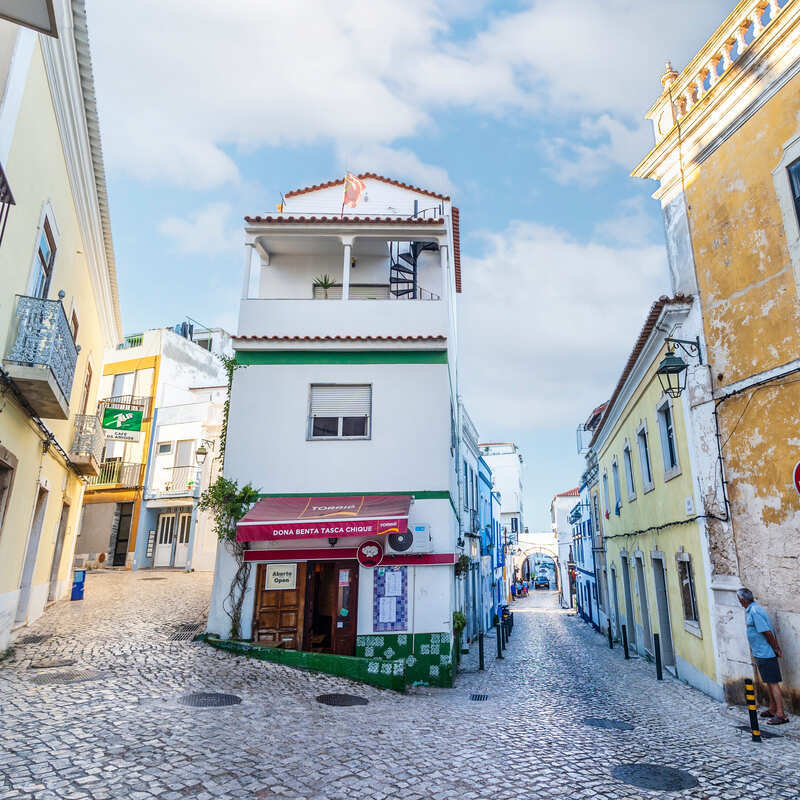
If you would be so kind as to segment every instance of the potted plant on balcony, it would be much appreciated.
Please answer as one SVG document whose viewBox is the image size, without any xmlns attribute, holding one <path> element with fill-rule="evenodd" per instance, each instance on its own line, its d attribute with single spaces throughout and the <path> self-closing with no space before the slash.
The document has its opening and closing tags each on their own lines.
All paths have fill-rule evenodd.
<svg viewBox="0 0 800 800">
<path fill-rule="evenodd" d="M 326 273 L 315 278 L 312 286 L 321 288 L 324 293 L 324 299 L 328 299 L 328 292 L 335 284 L 334 278 Z"/>
</svg>

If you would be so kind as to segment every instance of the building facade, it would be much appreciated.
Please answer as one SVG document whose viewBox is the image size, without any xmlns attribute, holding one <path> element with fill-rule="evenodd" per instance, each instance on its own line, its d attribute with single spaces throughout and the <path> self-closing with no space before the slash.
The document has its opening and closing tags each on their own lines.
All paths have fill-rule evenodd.
<svg viewBox="0 0 800 800">
<path fill-rule="evenodd" d="M 501 497 L 501 527 L 507 542 L 512 545 L 516 543 L 519 535 L 524 529 L 523 496 L 523 457 L 516 444 L 509 442 L 502 443 L 483 443 L 479 445 L 480 452 L 492 471 L 496 487 Z"/>
<path fill-rule="evenodd" d="M 596 531 L 591 513 L 590 494 L 588 484 L 584 481 L 576 491 L 577 501 L 570 510 L 568 520 L 572 530 L 572 550 L 574 561 L 575 585 L 575 602 L 578 615 L 599 630 L 601 624 L 598 598 L 599 590 L 596 572 L 596 552 L 595 547 Z"/>
<path fill-rule="evenodd" d="M 228 378 L 219 355 L 231 351 L 229 334 L 221 330 L 196 332 L 184 323 L 173 328 L 154 329 L 126 337 L 117 347 L 106 351 L 96 415 L 105 419 L 109 410 L 138 414 L 141 421 L 138 430 L 121 432 L 111 428 L 102 430 L 104 438 L 97 475 L 91 476 L 85 493 L 83 517 L 75 550 L 77 565 L 130 568 L 157 567 L 212 569 L 217 542 L 209 540 L 205 524 L 198 535 L 197 505 L 203 482 L 211 477 Z M 209 464 L 199 464 L 196 453 L 205 439 Z M 194 559 L 195 545 L 200 556 L 199 562 Z"/>
<path fill-rule="evenodd" d="M 343 180 L 288 193 L 280 213 L 246 218 L 245 279 L 235 346 L 237 363 L 232 384 L 224 470 L 226 477 L 257 488 L 263 496 L 239 524 L 237 536 L 250 566 L 240 635 L 263 647 L 270 658 L 327 669 L 364 668 L 367 674 L 392 675 L 403 681 L 450 685 L 453 672 L 454 612 L 458 610 L 454 564 L 462 553 L 460 483 L 464 460 L 459 426 L 456 297 L 461 287 L 458 211 L 448 197 L 368 173 L 355 179 L 362 187 L 353 207 L 343 205 Z M 232 623 L 223 606 L 238 564 L 227 548 L 219 547 L 208 631 L 226 638 Z"/>
<path fill-rule="evenodd" d="M 89 413 L 96 401 L 105 349 L 120 339 L 120 315 L 102 155 L 83 2 L 56 0 L 46 8 L 49 35 L 0 19 L 0 303 L 0 639 L 0 652 L 6 648 L 13 628 L 38 618 L 49 603 L 64 598 L 71 583 L 72 556 L 84 489 L 83 479 L 97 473 L 98 423 Z M 29 23 L 36 15 L 33 2 L 21 11 Z"/>
<path fill-rule="evenodd" d="M 570 517 L 580 493 L 577 487 L 555 495 L 550 505 L 551 523 L 558 550 L 559 590 L 560 604 L 565 608 L 575 608 L 577 585 L 576 556 L 573 544 L 573 531 Z"/>
<path fill-rule="evenodd" d="M 800 4 L 794 0 L 739 3 L 681 73 L 669 66 L 662 77 L 663 91 L 647 115 L 653 123 L 656 143 L 633 174 L 658 181 L 657 197 L 664 213 L 672 289 L 695 300 L 680 337 L 699 341 L 700 359 L 694 353 L 684 356 L 689 365 L 686 391 L 691 397 L 694 469 L 701 486 L 701 511 L 710 516 L 709 539 L 717 641 L 717 670 L 728 697 L 741 700 L 742 679 L 753 674 L 744 632 L 744 620 L 734 592 L 745 583 L 769 612 L 784 650 L 784 688 L 789 706 L 800 710 L 800 597 L 796 590 L 800 544 L 800 497 L 792 474 L 798 461 L 796 410 L 800 404 L 800 349 L 797 332 L 800 321 L 800 67 Z M 720 468 L 728 484 L 720 485 Z"/>
<path fill-rule="evenodd" d="M 693 304 L 689 298 L 662 298 L 654 304 L 592 440 L 590 452 L 596 453 L 600 481 L 600 497 L 612 634 L 620 639 L 624 624 L 630 649 L 651 660 L 658 646 L 663 665 L 680 679 L 721 700 L 723 695 L 715 664 L 715 634 L 712 623 L 707 527 L 692 467 L 691 446 L 691 411 L 687 394 L 675 399 L 664 393 L 657 371 L 665 353 L 664 330 L 675 330 L 684 324 Z"/>
<path fill-rule="evenodd" d="M 485 605 L 482 560 L 485 549 L 483 541 L 480 493 L 479 463 L 481 458 L 478 448 L 478 432 L 461 399 L 459 399 L 460 439 L 461 464 L 459 480 L 460 488 L 460 516 L 461 536 L 464 543 L 464 551 L 469 559 L 469 569 L 460 575 L 461 579 L 457 584 L 457 603 L 467 618 L 466 641 L 470 642 L 485 630 L 481 625 Z"/>
</svg>

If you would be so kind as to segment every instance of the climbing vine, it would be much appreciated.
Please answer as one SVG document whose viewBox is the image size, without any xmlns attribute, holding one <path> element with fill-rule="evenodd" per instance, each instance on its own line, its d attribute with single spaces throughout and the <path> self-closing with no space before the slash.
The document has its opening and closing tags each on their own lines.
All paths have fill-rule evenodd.
<svg viewBox="0 0 800 800">
<path fill-rule="evenodd" d="M 259 492 L 248 483 L 240 489 L 237 482 L 228 479 L 220 475 L 217 479 L 202 495 L 199 501 L 199 509 L 213 514 L 215 534 L 236 562 L 236 570 L 227 596 L 223 602 L 223 607 L 231 622 L 231 638 L 238 638 L 241 634 L 242 608 L 249 578 L 251 565 L 244 560 L 245 546 L 236 540 L 236 525 L 259 497 Z"/>
<path fill-rule="evenodd" d="M 223 364 L 228 379 L 227 392 L 226 398 L 223 409 L 223 418 L 222 427 L 220 435 L 220 448 L 218 458 L 220 462 L 220 468 L 224 467 L 224 460 L 226 449 L 227 435 L 230 406 L 231 391 L 234 372 L 246 365 L 238 363 L 235 356 L 231 357 L 223 354 L 219 356 Z"/>
</svg>

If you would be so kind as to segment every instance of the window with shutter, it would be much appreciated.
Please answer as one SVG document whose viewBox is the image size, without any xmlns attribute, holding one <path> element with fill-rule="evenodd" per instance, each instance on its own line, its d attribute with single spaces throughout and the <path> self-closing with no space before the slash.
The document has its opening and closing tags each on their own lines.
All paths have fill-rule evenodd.
<svg viewBox="0 0 800 800">
<path fill-rule="evenodd" d="M 325 439 L 370 438 L 371 399 L 371 385 L 324 385 L 311 385 L 309 424 L 309 439 Z"/>
</svg>

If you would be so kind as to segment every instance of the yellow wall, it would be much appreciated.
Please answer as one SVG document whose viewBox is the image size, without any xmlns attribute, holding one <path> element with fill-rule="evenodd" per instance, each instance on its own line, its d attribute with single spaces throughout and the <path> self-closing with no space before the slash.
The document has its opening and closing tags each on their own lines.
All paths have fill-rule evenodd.
<svg viewBox="0 0 800 800">
<path fill-rule="evenodd" d="M 800 133 L 800 76 L 796 76 L 699 165 L 687 190 L 692 239 L 713 379 L 718 388 L 800 358 L 800 302 L 772 172 L 782 160 L 784 144 Z M 796 375 L 786 380 L 723 402 L 719 409 L 735 537 L 741 579 L 768 608 L 794 614 L 794 636 L 800 632 L 800 592 L 796 591 L 800 572 L 800 498 L 792 486 L 791 471 L 800 458 L 798 423 L 800 389 Z M 733 556 L 712 544 L 712 555 L 722 572 L 736 572 Z"/>
<path fill-rule="evenodd" d="M 683 410 L 681 400 L 671 401 L 680 474 L 666 481 L 656 408 L 664 397 L 655 370 L 663 355 L 663 350 L 654 361 L 631 399 L 614 424 L 598 455 L 601 521 L 606 547 L 608 577 L 612 579 L 611 565 L 615 567 L 620 615 L 626 615 L 620 552 L 625 549 L 629 555 L 632 606 L 637 626 L 642 627 L 641 605 L 636 589 L 635 552 L 642 551 L 651 631 L 661 633 L 651 552 L 658 550 L 663 552 L 673 644 L 676 655 L 688 662 L 712 681 L 717 680 L 712 643 L 703 555 L 698 522 L 669 526 L 660 531 L 626 536 L 621 535 L 668 523 L 690 519 L 698 512 L 686 513 L 685 500 L 694 496 Z M 690 555 L 694 575 L 699 621 L 699 636 L 686 630 L 675 556 L 682 548 Z M 654 489 L 645 493 L 636 429 L 646 420 Z M 630 444 L 636 498 L 629 501 L 623 452 L 626 437 Z M 619 466 L 622 505 L 620 515 L 616 515 L 612 463 L 615 455 Z M 610 507 L 606 509 L 603 485 L 603 474 L 608 474 Z"/>
<path fill-rule="evenodd" d="M 75 302 L 80 324 L 77 343 L 81 346 L 70 401 L 70 420 L 44 420 L 66 451 L 71 446 L 73 418 L 81 401 L 87 365 L 91 360 L 94 377 L 88 405 L 93 409 L 101 376 L 105 340 L 96 306 L 97 301 L 85 256 L 86 248 L 82 240 L 39 43 L 37 38 L 13 142 L 5 169 L 17 204 L 11 207 L 0 256 L 0 354 L 7 352 L 9 328 L 15 305 L 15 294 L 26 294 L 44 202 L 51 202 L 59 231 L 58 248 L 48 298 L 55 299 L 62 288 L 66 293 L 64 304 L 68 317 Z M 72 503 L 58 578 L 68 580 L 83 491 L 81 480 L 65 467 L 63 460 L 51 451 L 44 456 L 41 451 L 41 439 L 28 415 L 6 394 L 0 421 L 0 443 L 20 459 L 4 524 L 0 536 L 0 600 L 19 587 L 39 478 L 49 481 L 50 490 L 33 587 L 48 583 L 55 539 L 63 498 Z"/>
</svg>

